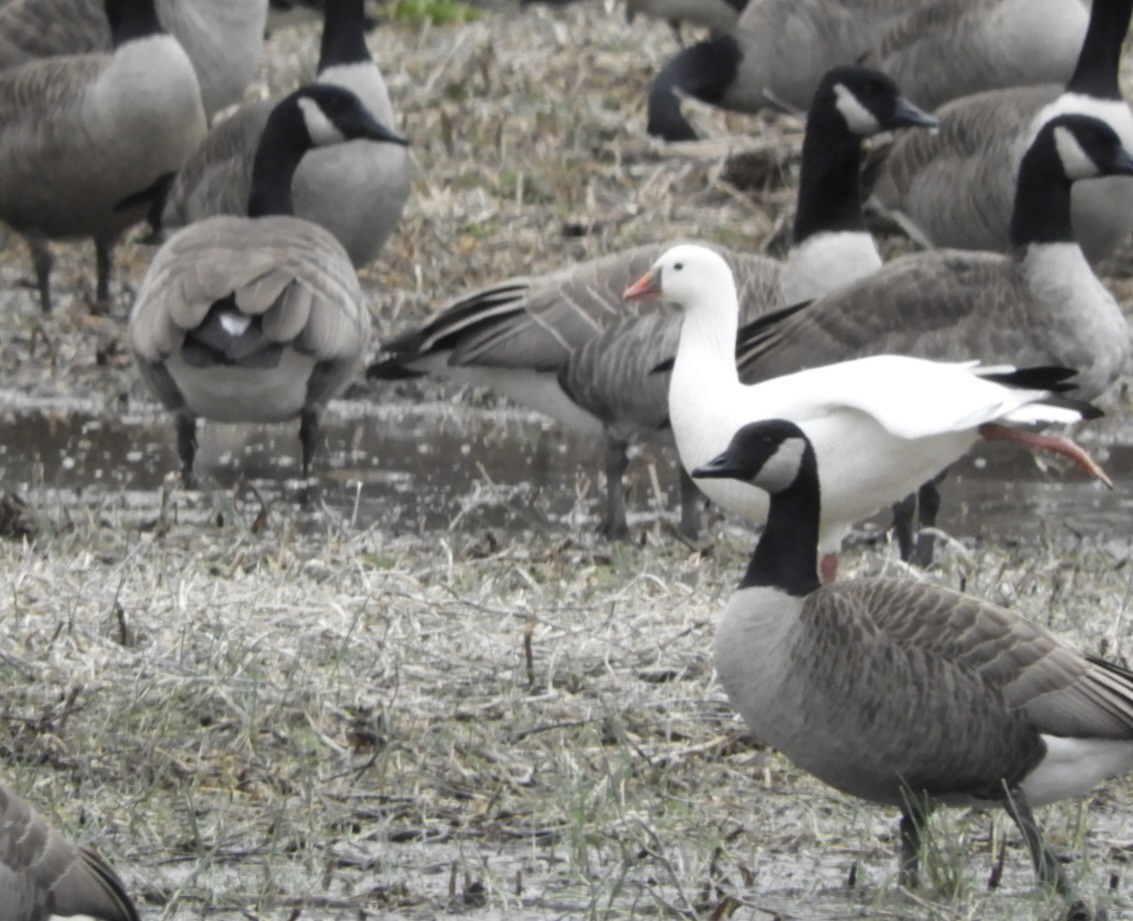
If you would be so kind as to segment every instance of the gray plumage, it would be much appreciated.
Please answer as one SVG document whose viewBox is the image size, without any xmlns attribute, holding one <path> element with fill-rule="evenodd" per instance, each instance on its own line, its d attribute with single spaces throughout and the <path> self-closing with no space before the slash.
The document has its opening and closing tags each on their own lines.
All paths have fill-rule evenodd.
<svg viewBox="0 0 1133 921">
<path fill-rule="evenodd" d="M 772 494 L 767 523 L 738 590 L 732 596 L 718 621 L 715 643 L 715 668 L 729 699 L 760 738 L 823 781 L 848 794 L 902 810 L 901 882 L 917 885 L 920 834 L 926 815 L 937 804 L 1003 804 L 1022 831 L 1041 881 L 1071 894 L 1058 860 L 1043 844 L 1030 807 L 1086 793 L 1103 780 L 1133 769 L 1133 672 L 1078 652 L 1045 629 L 1002 607 L 927 583 L 867 577 L 820 586 L 815 575 L 821 494 L 814 449 L 800 428 L 780 419 L 744 425 L 725 452 L 694 473 L 751 482 Z"/>
<path fill-rule="evenodd" d="M 1071 180 L 1095 175 L 1128 175 L 1133 161 L 1106 124 L 1083 116 L 1063 116 L 1045 125 L 1027 155 L 1033 167 L 1024 165 L 1016 197 L 1013 248 L 1007 255 L 945 250 L 916 254 L 893 261 L 874 274 L 824 295 L 780 323 L 742 335 L 738 353 L 741 372 L 747 380 L 764 380 L 787 373 L 867 355 L 891 353 L 941 360 L 980 360 L 986 364 L 1049 365 L 1077 368 L 1078 394 L 1089 400 L 1099 395 L 1122 373 L 1130 354 L 1129 332 L 1123 313 L 1112 296 L 1090 268 L 1069 227 Z M 1092 154 L 1070 141 L 1076 137 Z"/>
<path fill-rule="evenodd" d="M 639 14 L 666 21 L 675 29 L 685 23 L 705 28 L 713 32 L 720 32 L 735 26 L 746 4 L 746 0 L 626 0 L 626 18 L 630 20 Z"/>
<path fill-rule="evenodd" d="M 221 215 L 204 219 L 177 232 L 162 246 L 147 273 L 130 318 L 128 338 L 140 372 L 166 408 L 176 414 L 183 477 L 191 480 L 197 417 L 227 422 L 279 422 L 299 416 L 304 476 L 309 475 L 319 417 L 331 398 L 341 392 L 360 368 L 372 327 L 368 306 L 347 253 L 328 230 L 292 214 L 291 178 L 308 149 L 366 138 L 405 145 L 405 139 L 374 120 L 354 94 L 334 86 L 310 86 L 292 93 L 273 108 L 256 153 L 247 217 Z"/>
<path fill-rule="evenodd" d="M 239 101 L 258 71 L 268 6 L 267 0 L 157 0 L 158 14 L 163 26 L 179 41 L 193 63 L 199 81 L 204 108 L 209 119 L 221 109 Z M 112 39 L 103 8 L 104 0 L 12 0 L 0 8 L 0 69 L 41 58 L 112 50 Z"/>
<path fill-rule="evenodd" d="M 310 150 L 292 180 L 295 214 L 329 229 L 343 245 L 357 268 L 372 262 L 396 227 L 408 199 L 412 172 L 410 156 L 405 147 L 362 140 Z M 273 102 L 249 103 L 213 128 L 176 177 L 168 193 L 161 220 L 162 228 L 177 228 L 216 214 L 245 214 L 251 182 L 252 161 Z M 349 44 L 350 60 L 337 60 L 328 44 L 335 36 L 325 36 L 316 83 L 340 86 L 353 92 L 379 122 L 393 127 L 396 119 L 385 82 L 364 43 L 362 0 L 335 0 L 326 4 L 326 30 L 340 33 L 338 41 Z"/>
<path fill-rule="evenodd" d="M 960 95 L 1004 86 L 1066 80 L 1070 75 L 1086 29 L 1087 13 L 1078 0 L 921 0 L 762 0 L 748 4 L 733 30 L 681 52 L 661 70 L 649 94 L 649 132 L 675 141 L 695 136 L 680 112 L 674 89 L 731 111 L 756 112 L 768 106 L 783 105 L 801 110 L 806 107 L 824 71 L 836 64 L 864 63 L 891 75 L 915 103 L 929 109 Z"/>
<path fill-rule="evenodd" d="M 652 264 L 668 245 L 650 244 L 599 258 L 540 277 L 520 277 L 496 284 L 450 303 L 426 327 L 384 343 L 383 348 L 392 357 L 371 367 L 369 377 L 402 377 L 406 372 L 429 374 L 456 382 L 487 386 L 522 404 L 555 418 L 572 429 L 606 439 L 607 497 L 605 531 L 609 537 L 623 537 L 627 532 L 622 480 L 628 442 L 642 440 L 672 444 L 667 427 L 668 373 L 652 373 L 657 364 L 674 355 L 680 325 L 669 310 L 640 312 L 622 302 L 624 287 Z M 778 304 L 781 264 L 768 258 L 711 246 L 725 257 L 734 272 L 743 307 L 752 318 Z M 695 534 L 695 490 L 689 482 L 682 490 L 682 530 Z"/>
<path fill-rule="evenodd" d="M 120 880 L 102 857 L 90 848 L 77 846 L 58 832 L 35 810 L 5 784 L 0 783 L 0 895 L 0 921 L 45 921 L 49 918 L 78 915 L 102 921 L 138 921 L 138 916 Z"/>
<path fill-rule="evenodd" d="M 150 191 L 177 168 L 205 133 L 205 120 L 194 69 L 176 39 L 162 32 L 128 40 L 111 54 L 94 54 L 42 59 L 0 73 L 0 218 L 28 239 L 35 259 L 43 308 L 50 309 L 48 239 L 94 237 L 99 249 L 98 301 L 109 298 L 109 249 L 120 232 L 144 216 Z"/>
<path fill-rule="evenodd" d="M 989 91 L 958 99 L 939 110 L 940 129 L 937 134 L 909 133 L 876 151 L 866 169 L 871 187 L 867 207 L 896 222 L 922 245 L 996 251 L 1009 249 L 1009 226 L 1017 173 L 1022 155 L 1042 123 L 1060 114 L 1079 112 L 1105 120 L 1118 134 L 1127 148 L 1133 148 L 1133 115 L 1118 91 L 1118 66 L 1133 4 L 1128 0 L 1098 0 L 1091 8 L 1092 22 L 1076 73 L 1066 88 L 1056 83 Z M 1073 218 L 1076 236 L 1092 264 L 1109 256 L 1133 231 L 1133 181 L 1123 178 L 1102 178 L 1077 185 L 1073 192 Z"/>
</svg>

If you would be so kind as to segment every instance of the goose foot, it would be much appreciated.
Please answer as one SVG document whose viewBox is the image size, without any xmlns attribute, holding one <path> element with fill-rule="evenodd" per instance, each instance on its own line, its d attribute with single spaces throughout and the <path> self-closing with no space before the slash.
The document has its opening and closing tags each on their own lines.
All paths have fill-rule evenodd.
<svg viewBox="0 0 1133 921">
<path fill-rule="evenodd" d="M 1113 483 L 1106 473 L 1089 455 L 1086 451 L 1069 439 L 1055 436 L 1047 436 L 1014 429 L 995 423 L 985 423 L 978 428 L 979 434 L 987 440 L 1007 440 L 1022 444 L 1033 450 L 1041 450 L 1061 455 L 1070 459 L 1086 474 L 1101 481 L 1109 488 L 1113 489 Z"/>
</svg>

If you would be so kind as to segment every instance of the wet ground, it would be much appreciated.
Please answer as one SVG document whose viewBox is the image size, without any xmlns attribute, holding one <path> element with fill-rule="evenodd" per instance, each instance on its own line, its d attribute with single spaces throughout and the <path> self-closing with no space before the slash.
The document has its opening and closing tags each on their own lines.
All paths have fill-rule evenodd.
<svg viewBox="0 0 1133 921">
<path fill-rule="evenodd" d="M 598 527 L 603 486 L 598 471 L 602 447 L 522 410 L 480 410 L 440 401 L 421 403 L 336 402 L 326 417 L 315 492 L 305 496 L 299 477 L 296 425 L 245 427 L 205 425 L 196 469 L 206 494 L 253 495 L 267 507 L 300 504 L 299 524 L 320 529 L 328 518 L 355 528 L 379 527 L 389 533 L 492 530 L 499 538 L 524 529 L 551 534 Z M 117 417 L 80 402 L 37 402 L 13 393 L 0 393 L 0 483 L 47 506 L 103 508 L 143 523 L 154 518 L 173 489 L 185 514 L 214 511 L 215 503 L 193 502 L 193 494 L 174 490 L 178 465 L 169 416 L 142 406 Z M 1118 486 L 1110 491 L 1063 465 L 1048 467 L 1019 448 L 986 445 L 959 464 L 945 486 L 940 528 L 953 537 L 1027 541 L 1092 536 L 1126 544 L 1133 534 L 1129 509 L 1133 508 L 1133 447 L 1121 432 L 1103 427 L 1082 435 Z M 650 447 L 637 455 L 630 471 L 630 521 L 635 528 L 649 527 L 674 517 L 674 475 L 670 454 Z M 884 515 L 866 529 L 884 527 Z"/>
</svg>

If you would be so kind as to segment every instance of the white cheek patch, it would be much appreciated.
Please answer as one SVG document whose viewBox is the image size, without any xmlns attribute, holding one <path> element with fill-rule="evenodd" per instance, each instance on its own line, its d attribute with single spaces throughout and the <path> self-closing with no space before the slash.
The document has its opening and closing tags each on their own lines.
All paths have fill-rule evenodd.
<svg viewBox="0 0 1133 921">
<path fill-rule="evenodd" d="M 835 106 L 843 117 L 850 131 L 859 136 L 871 136 L 878 133 L 881 129 L 881 125 L 875 115 L 866 108 L 844 84 L 839 83 L 834 86 L 834 91 L 836 98 Z"/>
<path fill-rule="evenodd" d="M 1100 171 L 1093 160 L 1082 148 L 1074 134 L 1069 129 L 1058 127 L 1053 130 L 1056 149 L 1063 165 L 1066 176 L 1071 179 L 1078 179 L 1094 177 L 1099 175 Z"/>
<path fill-rule="evenodd" d="M 299 98 L 298 103 L 302 112 L 307 129 L 314 144 L 318 146 L 326 146 L 344 142 L 346 138 L 326 115 L 316 102 L 309 98 Z"/>
<path fill-rule="evenodd" d="M 798 475 L 805 447 L 804 439 L 791 438 L 784 441 L 777 450 L 765 463 L 754 480 L 754 484 L 771 493 L 776 493 L 786 489 L 792 484 Z"/>
</svg>

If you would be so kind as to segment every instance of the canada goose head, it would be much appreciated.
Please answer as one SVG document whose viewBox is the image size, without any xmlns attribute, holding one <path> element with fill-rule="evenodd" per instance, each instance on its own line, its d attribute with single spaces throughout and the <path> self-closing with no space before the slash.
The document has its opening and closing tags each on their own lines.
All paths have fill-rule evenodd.
<svg viewBox="0 0 1133 921">
<path fill-rule="evenodd" d="M 809 453 L 813 465 L 813 450 L 803 431 L 795 424 L 786 420 L 774 419 L 749 423 L 737 431 L 726 450 L 704 465 L 692 471 L 693 478 L 728 478 L 753 484 L 773 495 L 785 491 L 797 481 Z"/>
<path fill-rule="evenodd" d="M 297 90 L 276 104 L 268 118 L 254 157 L 248 215 L 253 217 L 294 213 L 290 182 L 304 154 L 311 148 L 334 145 L 357 139 L 408 145 L 408 140 L 392 129 L 378 122 L 351 91 L 331 84 L 312 84 Z"/>
<path fill-rule="evenodd" d="M 730 267 L 723 257 L 709 248 L 694 244 L 680 244 L 669 249 L 658 258 L 648 272 L 626 290 L 623 295 L 626 300 L 664 299 L 687 313 L 696 309 L 702 304 L 718 302 L 729 296 L 734 304 L 736 297 L 734 280 Z"/>
<path fill-rule="evenodd" d="M 278 105 L 276 111 L 291 101 L 300 113 L 310 146 L 327 146 L 342 143 L 349 140 L 362 139 L 408 145 L 408 140 L 396 131 L 378 122 L 366 109 L 353 93 L 336 86 L 325 84 L 313 84 L 296 91 Z"/>
<path fill-rule="evenodd" d="M 1068 182 L 1110 175 L 1133 175 L 1133 154 L 1125 150 L 1119 137 L 1109 125 L 1099 119 L 1079 114 L 1066 114 L 1050 120 L 1041 127 L 1024 158 L 1024 163 L 1050 174 L 1060 174 Z"/>
<path fill-rule="evenodd" d="M 923 127 L 934 128 L 939 124 L 935 118 L 917 107 L 902 95 L 896 82 L 884 73 L 867 68 L 855 66 L 835 67 L 824 76 L 815 94 L 811 110 L 831 109 L 839 114 L 850 132 L 860 137 L 866 137 L 903 127 Z"/>
</svg>

